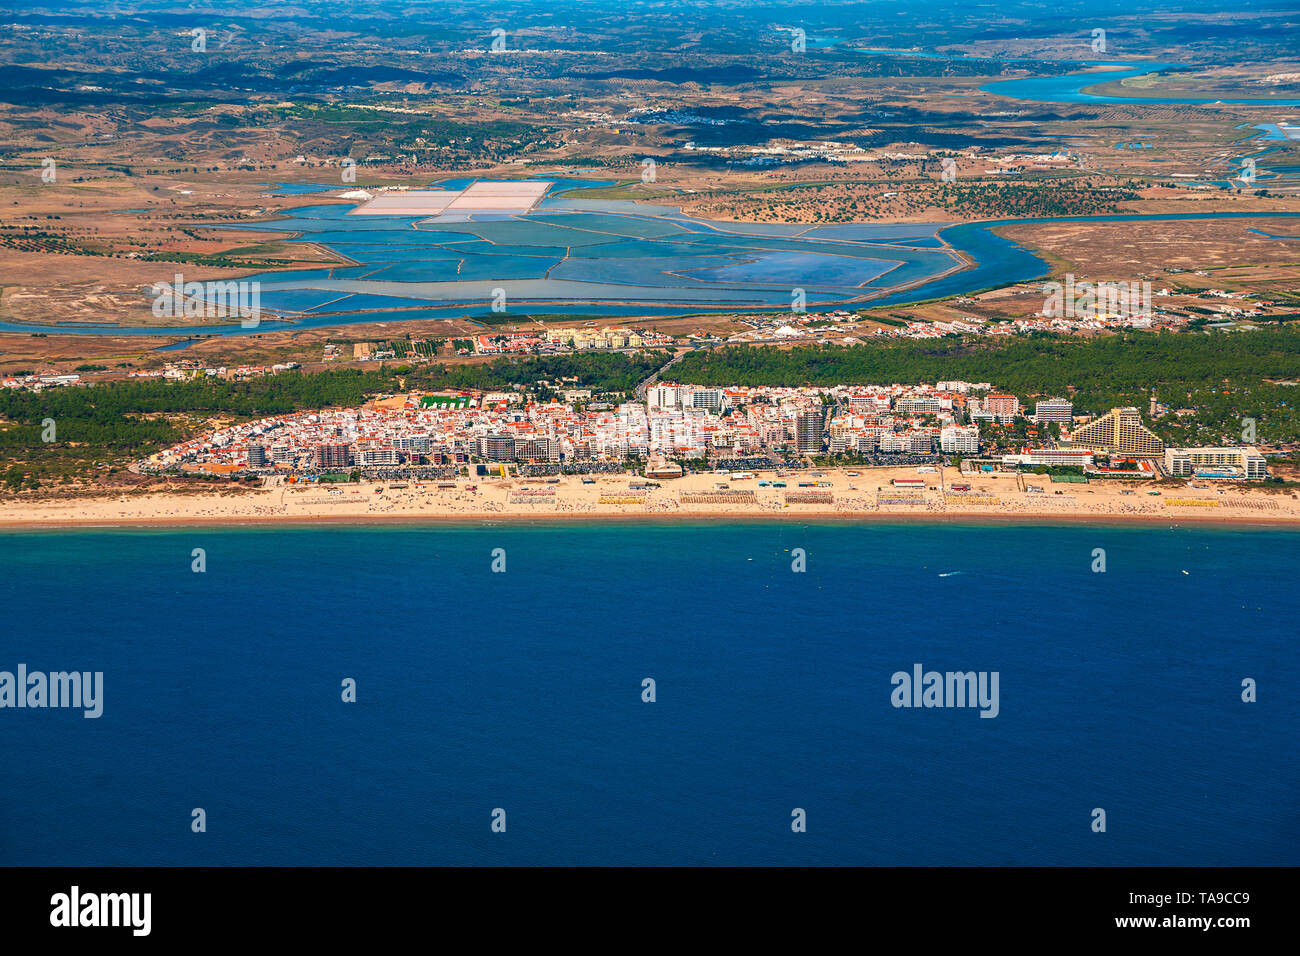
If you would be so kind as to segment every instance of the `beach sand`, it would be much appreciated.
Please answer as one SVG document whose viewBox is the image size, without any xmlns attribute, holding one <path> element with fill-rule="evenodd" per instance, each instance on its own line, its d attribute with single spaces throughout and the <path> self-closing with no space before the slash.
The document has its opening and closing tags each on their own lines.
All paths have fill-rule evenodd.
<svg viewBox="0 0 1300 956">
<path fill-rule="evenodd" d="M 291 485 L 273 482 L 273 487 L 222 493 L 121 493 L 59 501 L 57 497 L 26 500 L 20 495 L 0 502 L 0 527 L 31 529 L 84 526 L 191 525 L 230 523 L 306 523 L 330 521 L 362 523 L 392 520 L 435 521 L 515 520 L 542 523 L 572 518 L 879 519 L 1018 519 L 1044 522 L 1071 521 L 1183 523 L 1201 521 L 1300 526 L 1300 500 L 1287 490 L 1272 492 L 1220 483 L 1202 487 L 1111 479 L 1082 484 L 1052 483 L 1048 478 L 1032 475 L 964 476 L 951 467 L 936 473 L 918 473 L 916 468 L 861 468 L 820 468 L 816 474 L 757 472 L 755 478 L 733 480 L 728 475 L 704 474 L 659 480 L 659 486 L 638 494 L 628 486 L 641 480 L 629 475 L 600 475 L 590 485 L 571 475 L 552 485 L 543 479 L 457 479 L 455 489 L 438 489 L 435 482 L 384 481 L 339 485 Z M 893 488 L 893 479 L 924 480 L 924 489 Z M 787 488 L 759 487 L 759 481 L 786 480 Z M 830 482 L 829 488 L 798 488 L 799 482 Z M 952 485 L 970 485 L 969 491 L 955 492 Z M 797 501 L 810 493 L 822 500 Z M 727 500 L 742 492 L 746 500 Z"/>
</svg>

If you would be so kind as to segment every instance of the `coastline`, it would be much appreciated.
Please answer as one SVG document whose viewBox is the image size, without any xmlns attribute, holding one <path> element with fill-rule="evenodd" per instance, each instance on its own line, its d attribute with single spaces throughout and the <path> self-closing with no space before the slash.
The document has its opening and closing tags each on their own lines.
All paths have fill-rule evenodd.
<svg viewBox="0 0 1300 956">
<path fill-rule="evenodd" d="M 94 519 L 41 524 L 9 521 L 0 522 L 0 534 L 78 532 L 103 532 L 207 530 L 273 530 L 300 531 L 328 529 L 433 528 L 487 528 L 501 526 L 538 529 L 595 525 L 621 525 L 665 528 L 677 526 L 778 524 L 783 525 L 946 525 L 972 527 L 1035 526 L 1045 528 L 1083 526 L 1114 529 L 1151 527 L 1286 531 L 1300 531 L 1300 521 L 1200 516 L 1139 516 L 1125 517 L 1081 515 L 1014 515 L 968 512 L 945 514 L 846 514 L 834 512 L 808 512 L 771 516 L 699 512 L 669 517 L 646 515 L 617 515 L 607 516 L 563 515 L 544 518 L 522 515 L 472 517 L 432 515 L 366 517 L 328 516 L 288 519 L 258 518 L 132 519 L 110 522 Z"/>
<path fill-rule="evenodd" d="M 1044 475 L 963 475 L 951 468 L 919 473 L 915 467 L 863 468 L 860 472 L 837 467 L 777 478 L 763 471 L 746 478 L 717 474 L 698 474 L 652 483 L 648 490 L 628 487 L 644 481 L 628 474 L 596 476 L 589 485 L 572 475 L 553 482 L 542 479 L 460 478 L 454 490 L 409 481 L 378 481 L 338 486 L 286 485 L 276 477 L 259 490 L 181 494 L 165 491 L 61 500 L 0 501 L 0 531 L 98 530 L 212 528 L 282 528 L 430 526 L 569 526 L 586 523 L 671 525 L 708 523 L 937 524 L 1146 527 L 1166 525 L 1300 530 L 1300 499 L 1286 492 L 1226 486 L 1198 487 L 1110 479 L 1084 484 L 1051 483 Z M 772 488 L 773 480 L 786 481 L 787 488 Z M 797 488 L 800 482 L 822 485 L 816 488 Z"/>
</svg>

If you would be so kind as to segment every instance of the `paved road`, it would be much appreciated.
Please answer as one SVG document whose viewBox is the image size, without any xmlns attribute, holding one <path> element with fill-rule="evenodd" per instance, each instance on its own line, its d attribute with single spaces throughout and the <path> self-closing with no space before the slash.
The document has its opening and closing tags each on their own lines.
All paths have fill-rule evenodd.
<svg viewBox="0 0 1300 956">
<path fill-rule="evenodd" d="M 664 365 L 655 371 L 636 387 L 635 396 L 637 401 L 644 402 L 646 398 L 648 387 L 656 381 L 670 368 L 676 364 L 687 354 L 696 348 L 707 347 L 707 345 L 691 345 L 681 352 L 675 355 Z"/>
</svg>

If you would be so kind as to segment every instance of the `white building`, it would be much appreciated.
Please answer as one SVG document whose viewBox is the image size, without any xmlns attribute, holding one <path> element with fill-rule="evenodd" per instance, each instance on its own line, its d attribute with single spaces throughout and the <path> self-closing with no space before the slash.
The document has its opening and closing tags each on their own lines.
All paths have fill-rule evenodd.
<svg viewBox="0 0 1300 956">
<path fill-rule="evenodd" d="M 647 403 L 652 408 L 675 408 L 681 405 L 682 388 L 676 386 L 664 385 L 654 385 L 647 390 Z"/>
<path fill-rule="evenodd" d="M 901 416 L 938 415 L 944 409 L 938 398 L 931 396 L 918 396 L 914 395 L 899 398 L 895 405 L 895 412 Z"/>
<path fill-rule="evenodd" d="M 721 411 L 726 401 L 725 395 L 721 390 L 713 389 L 696 389 L 683 396 L 683 404 L 695 409 L 706 409 L 712 411 Z"/>
<path fill-rule="evenodd" d="M 1085 448 L 1075 448 L 1061 449 L 1026 449 L 1020 454 L 1006 455 L 1002 456 L 1002 463 L 1009 465 L 1029 465 L 1066 466 L 1083 467 L 1094 463 L 1094 452 Z"/>
<path fill-rule="evenodd" d="M 414 435 L 414 436 L 393 437 L 392 441 L 393 447 L 396 451 L 420 454 L 427 454 L 431 452 L 432 442 L 429 436 Z"/>
<path fill-rule="evenodd" d="M 1073 406 L 1070 401 L 1059 398 L 1054 398 L 1036 402 L 1034 417 L 1037 423 L 1054 422 L 1069 425 L 1073 420 Z"/>
<path fill-rule="evenodd" d="M 1164 464 L 1166 470 L 1172 477 L 1200 477 L 1239 478 L 1243 480 L 1264 480 L 1268 475 L 1266 458 L 1253 446 L 1231 447 L 1166 448 Z"/>
<path fill-rule="evenodd" d="M 940 433 L 940 448 L 943 453 L 974 454 L 979 453 L 979 432 L 977 428 L 972 426 L 949 426 L 942 429 Z"/>
<path fill-rule="evenodd" d="M 360 450 L 356 454 L 356 461 L 359 466 L 390 465 L 395 465 L 399 463 L 399 456 L 395 449 L 388 448 L 372 448 Z"/>
</svg>

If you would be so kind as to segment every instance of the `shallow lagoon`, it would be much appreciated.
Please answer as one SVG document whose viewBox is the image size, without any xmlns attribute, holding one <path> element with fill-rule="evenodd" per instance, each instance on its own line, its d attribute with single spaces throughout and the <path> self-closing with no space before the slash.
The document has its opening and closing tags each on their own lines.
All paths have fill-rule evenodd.
<svg viewBox="0 0 1300 956">
<path fill-rule="evenodd" d="M 575 202 L 557 195 L 557 185 L 534 212 L 517 216 L 472 216 L 456 221 L 405 216 L 348 216 L 351 205 L 308 206 L 281 220 L 239 226 L 253 231 L 294 231 L 298 241 L 326 246 L 357 263 L 353 266 L 257 274 L 247 279 L 261 283 L 263 310 L 320 325 L 331 315 L 340 321 L 410 317 L 393 311 L 420 304 L 457 304 L 475 313 L 489 308 L 498 288 L 503 289 L 510 307 L 526 312 L 531 304 L 604 303 L 641 313 L 657 304 L 684 303 L 693 309 L 788 308 L 794 288 L 805 289 L 810 307 L 833 307 L 851 302 L 872 284 L 918 281 L 953 269 L 960 261 L 935 239 L 941 224 L 812 226 L 707 222 L 689 217 L 667 206 L 651 210 L 627 201 Z M 930 248 L 910 246 L 898 240 L 923 240 Z M 356 316 L 363 308 L 377 314 Z"/>
<path fill-rule="evenodd" d="M 1260 213 L 1071 217 L 966 223 L 792 225 L 716 222 L 693 219 L 670 207 L 649 207 L 619 200 L 579 200 L 551 191 L 531 214 L 511 217 L 488 216 L 450 222 L 405 216 L 347 216 L 353 205 L 304 206 L 285 219 L 230 227 L 253 232 L 297 232 L 297 242 L 325 245 L 355 264 L 263 273 L 247 278 L 261 283 L 263 320 L 255 330 L 233 323 L 198 327 L 38 326 L 0 322 L 0 330 L 74 334 L 221 335 L 387 321 L 488 316 L 500 288 L 512 313 L 608 316 L 664 316 L 716 311 L 788 311 L 794 288 L 804 289 L 810 312 L 862 305 L 891 306 L 1034 280 L 1047 274 L 1048 266 L 1039 256 L 992 231 L 1002 225 L 1036 222 L 1101 222 L 1204 218 L 1262 217 Z M 963 270 L 958 252 L 974 263 Z M 1297 214 L 1267 213 L 1271 219 Z"/>
</svg>

